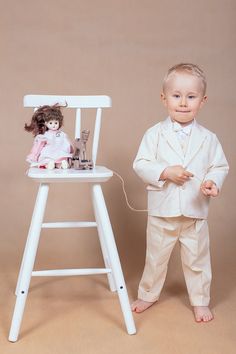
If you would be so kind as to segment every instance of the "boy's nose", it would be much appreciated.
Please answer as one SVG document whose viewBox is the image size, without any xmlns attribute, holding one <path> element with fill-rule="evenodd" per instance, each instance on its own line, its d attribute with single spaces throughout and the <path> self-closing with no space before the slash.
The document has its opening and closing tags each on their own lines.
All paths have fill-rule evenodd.
<svg viewBox="0 0 236 354">
<path fill-rule="evenodd" d="M 185 97 L 182 97 L 180 101 L 180 106 L 187 106 L 187 102 Z"/>
</svg>

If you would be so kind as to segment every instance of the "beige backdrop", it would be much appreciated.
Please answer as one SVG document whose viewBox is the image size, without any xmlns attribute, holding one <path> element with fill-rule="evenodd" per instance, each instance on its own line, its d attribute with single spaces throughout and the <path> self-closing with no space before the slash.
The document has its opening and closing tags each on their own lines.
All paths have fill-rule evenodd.
<svg viewBox="0 0 236 354">
<path fill-rule="evenodd" d="M 162 79 L 167 69 L 173 64 L 184 61 L 197 63 L 205 70 L 208 80 L 208 102 L 198 117 L 200 123 L 216 133 L 221 141 L 230 164 L 231 170 L 220 197 L 212 201 L 209 221 L 211 234 L 212 259 L 214 276 L 212 299 L 214 307 L 222 303 L 230 304 L 235 287 L 235 215 L 234 211 L 235 191 L 235 53 L 235 0 L 166 1 L 150 0 L 101 0 L 97 1 L 69 0 L 49 0 L 45 1 L 23 0 L 0 0 L 0 12 L 1 64 L 0 68 L 1 92 L 0 118 L 1 122 L 1 228 L 0 269 L 1 275 L 0 326 L 7 352 L 9 345 L 6 340 L 14 301 L 13 291 L 38 186 L 24 176 L 27 166 L 25 158 L 31 147 L 33 138 L 23 130 L 24 123 L 31 119 L 31 111 L 23 108 L 23 95 L 28 94 L 59 94 L 74 95 L 105 94 L 112 97 L 113 106 L 104 112 L 98 162 L 120 173 L 125 180 L 129 199 L 134 208 L 146 208 L 146 196 L 145 187 L 132 170 L 132 163 L 145 130 L 165 117 L 166 113 L 159 100 Z M 131 212 L 126 206 L 120 183 L 114 176 L 104 187 L 104 191 L 131 299 L 135 298 L 137 285 L 144 265 L 146 214 Z M 102 263 L 96 237 L 88 230 L 78 239 L 75 231 L 62 232 L 48 231 L 43 233 L 36 266 L 49 267 L 63 267 L 91 266 Z M 86 219 L 92 214 L 88 189 L 75 186 L 57 186 L 51 189 L 46 216 L 47 220 L 64 218 L 71 219 Z M 177 288 L 186 297 L 177 249 L 171 261 L 167 284 L 167 295 L 172 299 Z M 65 113 L 64 130 L 73 138 L 73 126 L 71 113 Z M 226 336 L 224 346 L 230 354 L 232 338 Z M 27 340 L 34 334 L 37 339 L 37 330 L 32 334 L 28 326 Z M 217 343 L 215 350 L 206 353 L 215 353 L 221 344 Z M 212 340 L 217 337 L 217 331 L 212 333 Z M 139 329 L 143 323 L 139 316 Z M 130 352 L 137 352 L 135 345 Z M 91 123 L 84 122 L 85 128 Z M 47 301 L 54 301 L 52 296 Z"/>
</svg>

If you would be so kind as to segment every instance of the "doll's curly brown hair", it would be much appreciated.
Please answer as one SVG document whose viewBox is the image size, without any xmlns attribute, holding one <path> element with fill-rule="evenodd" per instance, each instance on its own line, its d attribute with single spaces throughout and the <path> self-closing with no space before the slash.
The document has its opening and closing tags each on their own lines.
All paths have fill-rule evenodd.
<svg viewBox="0 0 236 354">
<path fill-rule="evenodd" d="M 66 106 L 62 106 L 57 103 L 53 105 L 52 106 L 46 105 L 39 107 L 34 113 L 31 119 L 31 120 L 30 124 L 25 124 L 24 129 L 29 132 L 32 132 L 34 136 L 38 135 L 39 134 L 44 134 L 48 129 L 45 123 L 51 120 L 55 120 L 59 122 L 59 128 L 62 126 L 63 122 L 63 116 L 61 110 L 61 108 Z"/>
</svg>

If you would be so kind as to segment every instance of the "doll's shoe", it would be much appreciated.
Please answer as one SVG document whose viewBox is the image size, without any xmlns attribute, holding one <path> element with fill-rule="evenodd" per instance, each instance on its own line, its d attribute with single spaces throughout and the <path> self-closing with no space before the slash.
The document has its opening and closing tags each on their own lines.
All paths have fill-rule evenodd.
<svg viewBox="0 0 236 354">
<path fill-rule="evenodd" d="M 49 163 L 47 165 L 47 169 L 52 170 L 55 168 L 55 164 L 54 161 L 49 161 Z"/>
<path fill-rule="evenodd" d="M 69 165 L 67 161 L 65 160 L 64 159 L 61 163 L 61 168 L 64 169 L 68 169 L 69 167 Z"/>
</svg>

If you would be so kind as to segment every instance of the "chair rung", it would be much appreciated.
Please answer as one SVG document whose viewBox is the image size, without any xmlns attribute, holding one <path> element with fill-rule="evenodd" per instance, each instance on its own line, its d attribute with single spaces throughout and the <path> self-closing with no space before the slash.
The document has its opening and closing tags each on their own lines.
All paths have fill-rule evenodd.
<svg viewBox="0 0 236 354">
<path fill-rule="evenodd" d="M 47 222 L 49 223 L 44 223 L 42 224 L 42 228 L 80 228 L 93 227 L 97 227 L 97 223 L 95 222 Z"/>
<path fill-rule="evenodd" d="M 91 275 L 106 274 L 111 273 L 111 269 L 109 268 L 89 268 L 85 269 L 71 269 L 51 270 L 32 271 L 32 276 L 66 276 L 85 275 Z"/>
</svg>

